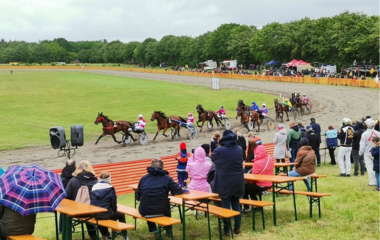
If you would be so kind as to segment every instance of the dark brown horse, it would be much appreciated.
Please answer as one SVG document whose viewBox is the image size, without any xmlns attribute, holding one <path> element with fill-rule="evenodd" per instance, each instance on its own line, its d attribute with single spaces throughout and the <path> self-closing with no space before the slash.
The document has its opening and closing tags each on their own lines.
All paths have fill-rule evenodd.
<svg viewBox="0 0 380 240">
<path fill-rule="evenodd" d="M 285 121 L 289 121 L 289 115 L 288 117 L 289 108 L 288 106 L 282 103 L 279 103 L 277 99 L 274 99 L 275 110 L 276 112 L 276 117 L 277 121 L 281 119 L 281 122 L 283 122 L 283 112 L 285 112 L 287 117 L 287 120 Z"/>
<path fill-rule="evenodd" d="M 292 103 L 292 109 L 293 107 L 297 109 L 299 108 L 302 116 L 303 113 L 302 104 L 301 98 L 300 100 L 300 95 L 299 93 L 295 94 L 297 93 L 292 93 L 292 97 L 290 99 L 291 105 Z"/>
<path fill-rule="evenodd" d="M 166 117 L 164 112 L 158 111 L 154 111 L 151 118 L 151 121 L 157 120 L 157 131 L 153 140 L 154 142 L 159 132 L 163 129 L 164 129 L 163 134 L 166 138 L 169 135 L 165 135 L 165 131 L 166 132 L 168 128 L 175 128 L 175 132 L 173 136 L 172 135 L 172 140 L 173 140 L 176 134 L 180 137 L 180 127 L 178 122 L 175 122 L 178 121 L 182 122 L 186 122 L 186 120 L 178 116 L 176 116 Z M 175 121 L 171 121 L 174 119 Z"/>
<path fill-rule="evenodd" d="M 259 114 L 258 112 L 254 111 L 251 110 L 250 106 L 244 104 L 243 100 L 239 100 L 238 102 L 237 115 L 236 119 L 239 115 L 241 118 L 241 122 L 248 131 L 250 131 L 250 129 L 248 127 L 249 122 L 251 121 L 253 124 L 253 128 L 255 128 L 255 121 L 258 127 L 257 133 L 258 132 L 260 131 L 260 127 Z"/>
<path fill-rule="evenodd" d="M 134 141 L 136 141 L 133 137 L 129 132 L 128 130 L 131 125 L 131 123 L 127 121 L 121 120 L 115 122 L 110 119 L 102 113 L 98 113 L 98 115 L 96 118 L 94 123 L 97 125 L 101 122 L 103 127 L 103 132 L 99 137 L 95 144 L 96 145 L 99 141 L 100 139 L 106 135 L 111 135 L 115 142 L 119 143 L 120 145 L 121 141 L 117 141 L 114 134 L 118 132 L 122 132 L 127 135 L 130 135 Z"/>
<path fill-rule="evenodd" d="M 210 132 L 212 129 L 213 125 L 212 120 L 214 119 L 218 127 L 220 123 L 223 127 L 224 126 L 219 118 L 215 112 L 211 110 L 208 111 L 204 110 L 201 104 L 196 105 L 196 109 L 198 113 L 198 117 L 197 126 L 200 127 L 200 132 L 201 132 L 205 121 L 209 121 L 209 122 L 211 126 Z M 203 125 L 199 126 L 199 124 L 201 121 Z"/>
</svg>

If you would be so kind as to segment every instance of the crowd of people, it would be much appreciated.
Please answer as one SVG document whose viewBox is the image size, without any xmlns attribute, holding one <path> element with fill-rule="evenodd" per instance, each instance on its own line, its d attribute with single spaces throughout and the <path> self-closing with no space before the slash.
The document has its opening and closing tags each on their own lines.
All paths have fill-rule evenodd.
<svg viewBox="0 0 380 240">
<path fill-rule="evenodd" d="M 297 163 L 292 167 L 283 169 L 288 176 L 296 177 L 305 176 L 304 182 L 307 190 L 311 192 L 311 185 L 307 177 L 315 172 L 317 167 L 321 166 L 320 148 L 322 136 L 326 136 L 326 144 L 333 167 L 338 161 L 340 173 L 337 177 L 351 177 L 351 160 L 354 164 L 353 176 L 363 176 L 367 173 L 369 180 L 369 186 L 376 186 L 375 190 L 380 191 L 379 169 L 380 165 L 379 160 L 379 122 L 368 116 L 360 121 L 348 118 L 342 119 L 342 125 L 339 130 L 330 125 L 323 133 L 315 118 L 311 118 L 309 123 L 306 127 L 301 123 L 290 121 L 288 130 L 280 123 L 273 138 L 274 148 L 273 156 L 269 155 L 260 137 L 251 132 L 247 134 L 247 139 L 242 135 L 239 128 L 232 130 L 226 130 L 222 133 L 216 131 L 210 142 L 189 151 L 185 142 L 180 143 L 178 152 L 174 159 L 177 163 L 177 183 L 172 179 L 164 169 L 164 162 L 158 158 L 153 159 L 147 170 L 147 174 L 140 179 L 136 192 L 136 196 L 140 203 L 138 210 L 143 217 L 171 216 L 169 194 L 174 195 L 184 194 L 191 190 L 218 193 L 221 199 L 221 207 L 235 210 L 242 213 L 234 218 L 233 229 L 228 221 L 224 221 L 224 236 L 231 236 L 230 228 L 236 234 L 240 234 L 241 214 L 251 212 L 250 206 L 244 206 L 242 210 L 238 199 L 243 198 L 255 200 L 261 200 L 262 195 L 272 186 L 272 182 L 264 181 L 244 181 L 244 173 L 252 174 L 273 175 L 274 163 L 273 158 L 278 162 L 285 162 L 285 158 L 289 158 L 290 162 Z M 104 171 L 97 178 L 90 162 L 84 160 L 77 165 L 74 160 L 68 160 L 61 174 L 63 184 L 66 190 L 66 198 L 76 201 L 83 202 L 107 209 L 107 212 L 99 214 L 98 219 L 109 219 L 125 222 L 125 215 L 117 212 L 117 198 L 115 190 L 112 185 L 110 172 Z M 36 214 L 24 217 L 8 208 L 0 206 L 0 237 L 18 234 L 33 234 Z M 149 231 L 153 233 L 155 238 L 160 238 L 155 223 L 147 222 Z M 95 226 L 86 223 L 88 233 L 91 239 L 96 239 Z M 98 227 L 103 240 L 109 239 L 110 234 L 107 228 Z M 83 186 L 89 195 L 89 199 L 83 201 Z M 166 227 L 166 236 L 171 237 L 172 233 L 171 227 Z M 253 167 L 244 166 L 242 162 L 254 162 Z M 339 147 L 337 162 L 335 160 L 335 151 Z M 62 219 L 60 219 L 59 231 L 62 232 Z M 293 188 L 293 184 L 289 182 L 289 189 Z M 189 184 L 186 183 L 190 175 L 191 179 Z M 138 120 L 143 120 L 141 115 Z M 0 168 L 0 174 L 4 173 Z"/>
</svg>

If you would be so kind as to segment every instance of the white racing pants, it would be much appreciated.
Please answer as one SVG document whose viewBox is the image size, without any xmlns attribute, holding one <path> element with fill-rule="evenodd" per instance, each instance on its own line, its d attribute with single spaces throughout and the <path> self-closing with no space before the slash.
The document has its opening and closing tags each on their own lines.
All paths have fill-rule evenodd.
<svg viewBox="0 0 380 240">
<path fill-rule="evenodd" d="M 351 162 L 350 158 L 352 149 L 352 147 L 347 147 L 341 146 L 339 147 L 338 156 L 338 161 L 341 175 L 342 174 L 350 174 L 351 170 Z"/>
</svg>

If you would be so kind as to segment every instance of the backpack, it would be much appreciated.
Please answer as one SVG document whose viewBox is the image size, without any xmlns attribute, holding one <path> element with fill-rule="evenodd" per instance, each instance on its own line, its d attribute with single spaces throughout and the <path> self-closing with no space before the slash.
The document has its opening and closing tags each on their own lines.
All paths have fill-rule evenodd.
<svg viewBox="0 0 380 240">
<path fill-rule="evenodd" d="M 77 195 L 75 199 L 76 202 L 78 202 L 91 205 L 89 190 L 88 186 L 84 185 L 82 185 L 78 190 Z"/>
</svg>

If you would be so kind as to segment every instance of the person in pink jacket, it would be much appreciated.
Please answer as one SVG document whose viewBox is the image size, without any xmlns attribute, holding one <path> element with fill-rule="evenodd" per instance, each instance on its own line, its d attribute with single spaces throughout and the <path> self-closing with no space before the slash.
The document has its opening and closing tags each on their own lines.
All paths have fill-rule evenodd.
<svg viewBox="0 0 380 240">
<path fill-rule="evenodd" d="M 211 163 L 207 161 L 206 160 L 206 154 L 203 148 L 201 147 L 197 147 L 194 152 L 193 157 L 190 157 L 187 164 L 186 170 L 191 176 L 191 180 L 189 186 L 188 184 L 188 189 L 201 191 L 205 192 L 209 192 L 210 190 L 210 186 L 208 182 L 207 181 L 207 175 L 211 167 Z"/>
<path fill-rule="evenodd" d="M 256 145 L 258 146 L 254 148 L 254 152 L 255 158 L 253 161 L 254 163 L 252 169 L 252 174 L 271 175 L 273 175 L 274 162 L 271 156 L 269 156 L 264 146 L 262 145 Z M 246 185 L 248 194 L 249 194 L 252 200 L 258 200 L 256 195 L 261 196 L 262 192 L 272 187 L 272 182 L 264 181 L 251 181 L 250 183 Z"/>
</svg>

